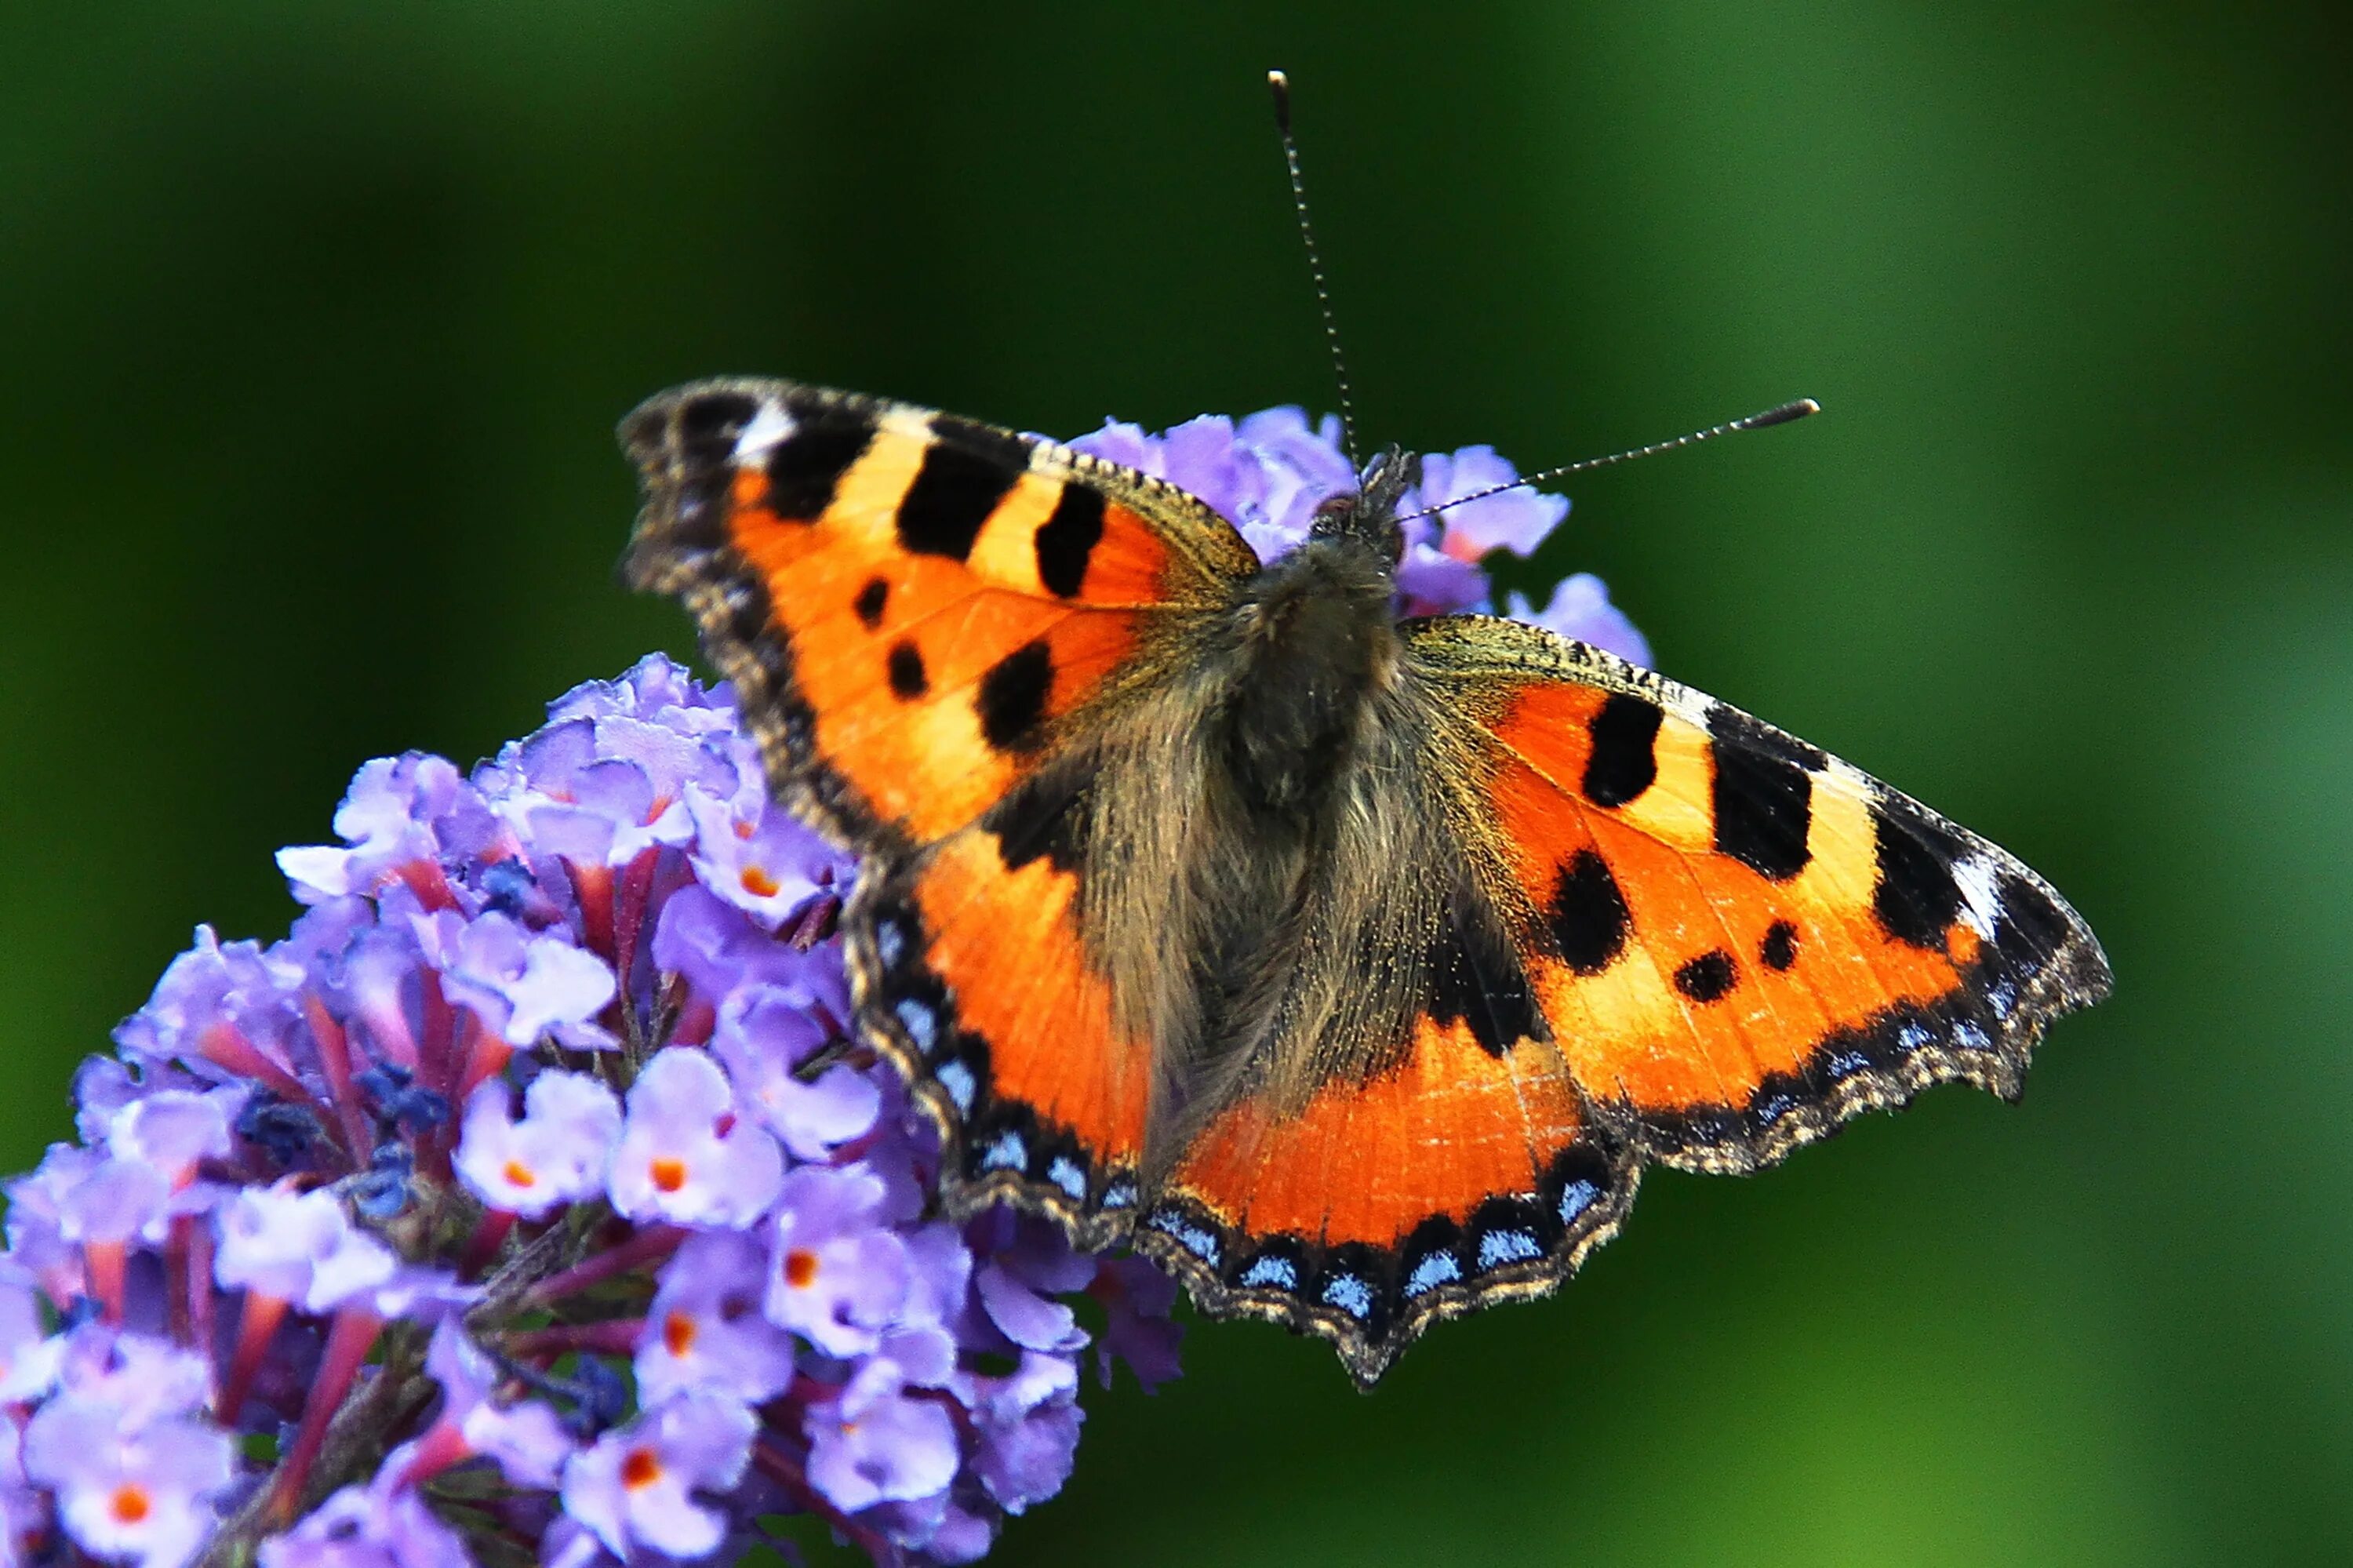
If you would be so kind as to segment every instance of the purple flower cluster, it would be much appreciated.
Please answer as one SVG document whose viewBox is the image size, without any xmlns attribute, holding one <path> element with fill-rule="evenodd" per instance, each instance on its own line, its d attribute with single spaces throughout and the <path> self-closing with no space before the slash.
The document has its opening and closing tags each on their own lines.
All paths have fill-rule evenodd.
<svg viewBox="0 0 2353 1568">
<path fill-rule="evenodd" d="M 1116 420 L 1071 444 L 1076 449 L 1172 482 L 1199 496 L 1233 522 L 1263 561 L 1278 557 L 1305 539 L 1316 503 L 1356 484 L 1335 415 L 1311 424 L 1303 409 L 1285 405 L 1243 417 L 1202 416 L 1155 436 Z M 1525 558 L 1568 514 L 1567 498 L 1526 489 L 1508 491 L 1454 506 L 1456 499 L 1517 481 L 1517 470 L 1490 446 L 1478 445 L 1423 456 L 1420 483 L 1401 503 L 1402 513 L 1433 512 L 1405 524 L 1405 549 L 1398 572 L 1400 613 L 1428 615 L 1472 611 L 1497 613 L 1482 562 L 1497 549 Z M 1502 611 L 1648 666 L 1652 659 L 1646 639 L 1610 601 L 1599 577 L 1579 573 L 1564 581 L 1540 609 L 1515 597 Z"/>
<path fill-rule="evenodd" d="M 366 764 L 333 818 L 339 843 L 284 850 L 279 862 L 304 911 L 279 942 L 195 940 L 77 1081 L 78 1137 L 8 1185 L 7 1248 L 0 1256 L 0 1563 L 69 1556 L 153 1568 L 256 1560 L 262 1568 L 369 1568 L 532 1561 L 565 1567 L 741 1554 L 777 1515 L 809 1514 L 880 1561 L 971 1562 L 1008 1517 L 1055 1494 L 1071 1469 L 1085 1352 L 1107 1383 L 1116 1355 L 1148 1390 L 1176 1373 L 1173 1283 L 1141 1260 L 1075 1253 L 1052 1226 L 998 1209 L 957 1224 L 938 1216 L 936 1140 L 892 1074 L 854 1038 L 835 923 L 854 864 L 768 801 L 760 758 L 728 699 L 659 655 L 554 703 L 546 725 L 471 771 L 421 753 Z M 1228 513 L 1265 557 L 1297 544 L 1316 502 L 1351 482 L 1335 423 L 1281 408 L 1241 419 L 1200 418 L 1157 438 L 1114 424 L 1079 444 L 1184 484 Z M 1415 614 L 1483 606 L 1487 551 L 1529 552 L 1567 510 L 1560 498 L 1513 491 L 1409 524 L 1400 599 Z M 1641 660 L 1648 650 L 1592 577 L 1571 578 L 1535 620 Z M 1514 476 L 1490 449 L 1429 457 L 1413 506 L 1433 506 Z"/>
<path fill-rule="evenodd" d="M 890 1071 L 846 1036 L 847 990 L 833 926 L 853 863 L 768 802 L 759 757 L 728 702 L 659 656 L 554 704 L 547 726 L 469 774 L 429 755 L 368 763 L 334 818 L 340 844 L 285 850 L 280 861 L 306 912 L 272 945 L 198 938 L 78 1084 L 79 1137 L 12 1185 L 0 1300 L 0 1560 L 60 1548 L 148 1568 L 251 1553 L 266 1568 L 533 1560 L 566 1565 L 703 1556 L 758 1541 L 762 1518 L 810 1513 L 881 1559 L 974 1560 L 1005 1519 L 1057 1492 L 1072 1464 L 1089 1297 L 1104 1379 L 1116 1349 L 1148 1387 L 1176 1373 L 1172 1284 L 1139 1261 L 1075 1254 L 1051 1226 L 996 1213 L 956 1225 L 935 1215 L 936 1143 Z"/>
</svg>

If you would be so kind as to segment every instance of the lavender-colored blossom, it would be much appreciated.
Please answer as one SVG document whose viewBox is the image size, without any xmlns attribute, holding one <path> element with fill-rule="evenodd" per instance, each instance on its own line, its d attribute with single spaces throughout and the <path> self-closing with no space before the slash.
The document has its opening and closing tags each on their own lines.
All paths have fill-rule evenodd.
<svg viewBox="0 0 2353 1568">
<path fill-rule="evenodd" d="M 209 1500 L 227 1488 L 234 1475 L 231 1439 L 206 1423 L 184 1417 L 167 1417 L 133 1423 L 119 1406 L 69 1394 L 45 1404 L 28 1422 L 23 1437 L 26 1476 L 55 1495 L 59 1520 L 76 1544 L 97 1559 L 150 1568 L 179 1568 L 200 1550 L 216 1520 Z"/>
<path fill-rule="evenodd" d="M 1098 1378 L 1104 1387 L 1111 1386 L 1114 1359 L 1126 1361 L 1146 1393 L 1179 1375 L 1178 1348 L 1184 1329 L 1170 1317 L 1176 1293 L 1176 1281 L 1143 1258 L 1126 1256 L 1103 1259 L 1090 1291 L 1105 1308 L 1105 1325 L 1097 1347 Z"/>
<path fill-rule="evenodd" d="M 228 1109 L 220 1097 L 174 1089 L 160 1089 L 125 1104 L 106 1128 L 104 1137 L 108 1149 L 119 1160 L 150 1169 L 163 1177 L 167 1187 L 177 1191 L 193 1180 L 202 1160 L 226 1159 L 232 1151 Z"/>
<path fill-rule="evenodd" d="M 835 1397 L 810 1404 L 805 1425 L 810 1444 L 809 1479 L 828 1500 L 846 1512 L 856 1512 L 883 1503 L 925 1498 L 944 1491 L 958 1471 L 959 1451 L 954 1420 L 935 1398 L 909 1395 L 896 1365 L 879 1360 L 866 1363 Z"/>
<path fill-rule="evenodd" d="M 12 1412 L 0 1411 L 0 1563 L 13 1568 L 27 1560 L 21 1544 L 49 1528 L 49 1502 L 46 1494 L 34 1488 L 23 1467 L 21 1418 Z"/>
<path fill-rule="evenodd" d="M 696 1388 L 674 1396 L 572 1458 L 566 1467 L 561 1493 L 566 1511 L 587 1526 L 613 1554 L 627 1561 L 638 1545 L 670 1557 L 694 1559 L 714 1551 L 727 1536 L 727 1517 L 723 1509 L 695 1500 L 697 1491 L 723 1492 L 743 1478 L 758 1423 L 746 1405 L 716 1391 Z"/>
<path fill-rule="evenodd" d="M 560 1485 L 563 1469 L 577 1448 L 554 1408 L 525 1397 L 501 1403 L 494 1394 L 503 1378 L 494 1363 L 454 1320 L 445 1320 L 436 1328 L 426 1359 L 426 1369 L 441 1386 L 443 1400 L 435 1425 L 455 1430 L 468 1452 L 493 1459 L 509 1480 L 520 1487 L 552 1489 Z M 396 1476 L 405 1467 L 388 1459 L 384 1473 Z"/>
<path fill-rule="evenodd" d="M 782 1392 L 792 1380 L 796 1360 L 790 1336 L 760 1314 L 770 1264 L 766 1248 L 758 1239 L 738 1233 L 712 1233 L 690 1239 L 662 1272 L 660 1284 L 647 1314 L 646 1329 L 633 1362 L 641 1398 L 649 1404 L 700 1385 L 721 1389 L 756 1404 Z"/>
<path fill-rule="evenodd" d="M 1456 505 L 1458 499 L 1517 482 L 1518 470 L 1491 446 L 1474 444 L 1449 453 L 1430 453 L 1423 457 L 1419 482 L 1401 502 L 1402 511 L 1436 511 L 1443 522 L 1442 549 L 1449 555 L 1473 564 L 1498 548 L 1525 558 L 1567 514 L 1571 505 L 1567 498 L 1525 488 L 1504 490 Z"/>
<path fill-rule="evenodd" d="M 305 976 L 301 968 L 248 940 L 221 944 L 210 926 L 199 926 L 193 948 L 169 964 L 148 1003 L 120 1026 L 113 1036 L 127 1060 L 144 1065 L 172 1065 L 217 1082 L 252 1075 L 255 1064 L 291 1071 L 287 1040 L 298 1026 L 297 997 Z"/>
<path fill-rule="evenodd" d="M 537 1220 L 564 1205 L 601 1195 L 622 1127 L 622 1105 L 607 1086 L 587 1075 L 558 1069 L 539 1073 L 523 1094 L 524 1117 L 513 1119 L 512 1091 L 503 1081 L 492 1080 L 480 1086 L 468 1102 L 455 1159 L 456 1172 L 470 1190 L 491 1208 Z"/>
<path fill-rule="evenodd" d="M 50 1335 L 38 1302 L 36 1287 L 30 1278 L 0 1277 L 0 1404 L 29 1403 L 46 1393 L 56 1380 L 64 1340 Z"/>
<path fill-rule="evenodd" d="M 371 894 L 386 879 L 410 868 L 430 868 L 438 879 L 443 860 L 464 860 L 489 850 L 502 836 L 500 825 L 453 764 L 438 757 L 411 752 L 400 758 L 372 760 L 359 770 L 332 823 L 344 845 L 290 848 L 280 851 L 277 860 L 297 897 L 309 904 L 341 895 Z"/>
<path fill-rule="evenodd" d="M 1340 425 L 1335 415 L 1313 425 L 1297 407 L 1265 409 L 1238 422 L 1225 416 L 1204 416 L 1152 437 L 1136 426 L 1113 422 L 1071 444 L 1076 449 L 1169 481 L 1196 494 L 1234 524 L 1262 559 L 1272 560 L 1303 541 L 1316 503 L 1352 488 L 1356 479 L 1339 445 Z"/>
<path fill-rule="evenodd" d="M 1008 1512 L 1016 1513 L 1057 1493 L 1071 1471 L 1083 1415 L 1076 1402 L 1079 1372 L 1068 1357 L 1024 1350 L 1011 1372 L 997 1375 L 969 1371 L 959 1373 L 952 1389 L 969 1414 L 979 1442 L 974 1468 L 993 1499 Z"/>
<path fill-rule="evenodd" d="M 1404 548 L 1396 573 L 1400 613 L 1409 616 L 1444 615 L 1482 609 L 1488 597 L 1488 582 L 1482 568 L 1446 551 L 1442 546 L 1442 525 L 1435 516 L 1418 518 L 1403 524 Z"/>
<path fill-rule="evenodd" d="M 852 1168 L 803 1165 L 786 1174 L 776 1208 L 773 1263 L 764 1307 L 770 1320 L 800 1335 L 828 1354 L 851 1357 L 871 1351 L 900 1315 L 915 1276 L 904 1240 L 885 1215 L 886 1185 L 876 1174 Z"/>
<path fill-rule="evenodd" d="M 470 918 L 448 910 L 412 922 L 425 961 L 439 971 L 441 986 L 449 999 L 470 1008 L 510 1045 L 527 1046 L 546 1034 L 571 1050 L 592 1050 L 614 1044 L 611 1034 L 593 1022 L 616 994 L 616 981 L 608 964 L 568 940 L 533 933 L 495 909 Z"/>
<path fill-rule="evenodd" d="M 782 1155 L 774 1139 L 757 1122 L 738 1115 L 733 1090 L 721 1067 L 702 1050 L 679 1046 L 658 1054 L 640 1072 L 628 1095 L 626 1124 L 613 1159 L 609 1187 L 615 1208 L 630 1218 L 685 1224 L 737 1227 L 751 1224 L 769 1207 L 784 1177 Z"/>
<path fill-rule="evenodd" d="M 763 929 L 774 931 L 812 899 L 845 880 L 851 863 L 786 815 L 765 809 L 765 797 L 747 812 L 697 788 L 689 788 L 684 799 L 696 832 L 688 853 L 697 878 L 710 892 L 750 916 Z"/>
<path fill-rule="evenodd" d="M 704 997 L 728 999 L 761 984 L 809 991 L 842 1017 L 848 1016 L 847 985 L 838 954 L 816 959 L 760 927 L 751 916 L 697 883 L 682 887 L 667 900 L 657 921 L 652 946 L 656 967 L 684 978 Z"/>
<path fill-rule="evenodd" d="M 160 1242 L 172 1199 L 170 1178 L 150 1166 L 94 1150 L 53 1144 L 39 1169 L 9 1186 L 11 1235 L 16 1236 L 21 1206 L 26 1225 L 53 1224 L 58 1241 L 67 1246 L 100 1243 L 121 1244 L 135 1239 Z"/>
<path fill-rule="evenodd" d="M 1312 423 L 1302 409 L 1283 406 L 1236 419 L 1205 416 L 1154 436 L 1135 426 L 1113 422 L 1071 444 L 1077 449 L 1173 482 L 1198 496 L 1232 523 L 1262 560 L 1274 560 L 1306 538 L 1317 503 L 1349 492 L 1356 482 L 1340 443 L 1340 421 L 1332 415 Z M 1405 546 L 1397 570 L 1399 612 L 1418 616 L 1484 609 L 1491 591 L 1479 562 L 1498 548 L 1525 557 L 1556 527 L 1570 508 L 1566 497 L 1517 488 L 1453 506 L 1458 498 L 1518 480 L 1517 469 L 1488 445 L 1423 455 L 1419 482 L 1400 499 Z"/>
<path fill-rule="evenodd" d="M 872 1128 L 883 1104 L 881 1086 L 846 1062 L 835 1062 L 812 1077 L 804 1075 L 805 1064 L 839 1038 L 838 1031 L 813 1016 L 808 997 L 771 984 L 740 989 L 719 1012 L 711 1048 L 727 1070 L 738 1095 L 758 1112 L 765 1124 L 797 1159 L 818 1161 Z"/>
<path fill-rule="evenodd" d="M 472 1561 L 459 1534 L 438 1516 L 413 1489 L 389 1482 L 390 1469 L 370 1485 L 344 1487 L 322 1503 L 290 1531 L 262 1542 L 259 1551 L 259 1568 L 472 1568 Z"/>
<path fill-rule="evenodd" d="M 400 1259 L 389 1247 L 354 1224 L 343 1204 L 328 1191 L 294 1192 L 281 1187 L 242 1191 L 221 1211 L 215 1268 L 220 1285 L 300 1305 L 306 1312 L 325 1312 L 353 1298 L 394 1283 L 400 1271 Z"/>
<path fill-rule="evenodd" d="M 111 1411 L 113 1419 L 126 1430 L 196 1412 L 209 1401 L 212 1392 L 211 1372 L 204 1357 L 155 1335 L 120 1331 L 101 1323 L 83 1323 L 61 1337 L 56 1378 L 61 1393 L 69 1401 Z"/>
</svg>

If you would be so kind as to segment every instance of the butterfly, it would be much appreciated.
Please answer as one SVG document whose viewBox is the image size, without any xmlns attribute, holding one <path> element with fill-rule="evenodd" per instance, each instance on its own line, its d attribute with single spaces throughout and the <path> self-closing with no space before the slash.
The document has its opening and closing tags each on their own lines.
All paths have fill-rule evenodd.
<svg viewBox="0 0 2353 1568">
<path fill-rule="evenodd" d="M 2014 857 L 1814 747 L 1646 669 L 1527 624 L 1474 614 L 1398 620 L 1391 609 L 1412 460 L 1388 450 L 1320 509 L 1302 546 L 1264 565 L 1224 516 L 1176 485 L 1043 440 L 901 403 L 774 379 L 691 384 L 648 400 L 620 428 L 645 489 L 625 576 L 686 602 L 764 752 L 776 797 L 863 859 L 841 922 L 860 1036 L 901 1072 L 942 1139 L 942 1202 L 954 1216 L 1001 1201 L 1057 1220 L 1082 1246 L 1133 1245 L 1179 1277 L 1205 1313 L 1271 1319 L 1329 1340 L 1364 1388 L 1433 1321 L 1552 1290 L 1621 1224 L 1646 1165 L 1746 1173 L 1933 1084 L 1958 1078 L 2014 1099 L 2043 1026 L 2110 991 L 2103 951 L 2069 905 Z"/>
</svg>

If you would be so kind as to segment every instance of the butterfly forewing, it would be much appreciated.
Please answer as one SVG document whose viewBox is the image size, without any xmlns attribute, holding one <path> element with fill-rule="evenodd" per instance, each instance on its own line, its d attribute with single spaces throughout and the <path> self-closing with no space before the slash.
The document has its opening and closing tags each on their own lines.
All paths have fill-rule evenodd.
<svg viewBox="0 0 2353 1568">
<path fill-rule="evenodd" d="M 1484 731 L 1496 837 L 1528 919 L 1526 966 L 1569 1071 L 1598 1113 L 1623 1127 L 1646 1154 L 1681 1166 L 1736 1172 L 1769 1163 L 1867 1107 L 1899 1106 L 1926 1085 L 1957 1078 L 2013 1097 L 2046 1022 L 2107 994 L 2109 973 L 2094 938 L 2062 899 L 2015 858 L 1842 762 L 1722 704 L 1597 651 L 1528 627 L 1482 618 L 1452 618 L 1415 627 L 1409 640 L 1420 670 Z"/>
</svg>

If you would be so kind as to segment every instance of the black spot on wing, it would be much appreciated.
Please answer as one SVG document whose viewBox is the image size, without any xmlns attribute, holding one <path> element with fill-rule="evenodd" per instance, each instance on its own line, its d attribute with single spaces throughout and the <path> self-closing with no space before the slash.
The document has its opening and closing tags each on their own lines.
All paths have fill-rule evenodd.
<svg viewBox="0 0 2353 1568">
<path fill-rule="evenodd" d="M 688 398 L 678 408 L 676 427 L 679 453 L 689 466 L 698 468 L 732 462 L 738 438 L 757 414 L 759 404 L 755 397 L 740 392 L 709 392 Z"/>
<path fill-rule="evenodd" d="M 896 514 L 896 532 L 901 544 L 911 552 L 965 561 L 987 520 L 1024 470 L 1007 461 L 1004 453 L 942 440 L 930 447 Z"/>
<path fill-rule="evenodd" d="M 1893 938 L 1916 948 L 1943 951 L 1947 930 L 1962 906 L 1963 895 L 1951 870 L 1962 845 L 1923 821 L 1909 821 L 1883 801 L 1872 806 L 1877 869 L 1873 907 L 1882 926 Z"/>
<path fill-rule="evenodd" d="M 987 744 L 999 752 L 1024 752 L 1037 747 L 1053 674 L 1051 652 L 1042 639 L 1023 645 L 992 665 L 980 680 L 976 707 Z"/>
<path fill-rule="evenodd" d="M 1719 706 L 1709 716 L 1713 763 L 1712 802 L 1715 847 L 1774 881 L 1793 877 L 1808 864 L 1811 781 L 1810 770 L 1827 761 L 1819 750 L 1778 735 L 1736 711 Z"/>
<path fill-rule="evenodd" d="M 1767 929 L 1760 943 L 1759 958 L 1767 969 L 1777 971 L 1786 971 L 1795 964 L 1799 950 L 1797 927 L 1788 920 L 1776 920 Z"/>
<path fill-rule="evenodd" d="M 631 459 L 642 468 L 655 494 L 674 482 L 664 536 L 669 550 L 709 551 L 725 547 L 735 444 L 742 429 L 758 413 L 758 400 L 744 393 L 713 391 L 693 395 L 681 399 L 656 398 L 631 413 L 619 432 Z"/>
<path fill-rule="evenodd" d="M 1997 885 L 2000 911 L 1993 936 L 1997 950 L 2008 963 L 2028 973 L 2040 969 L 2067 944 L 2073 934 L 2069 922 L 2058 906 L 2030 881 L 2013 874 L 2004 874 Z"/>
<path fill-rule="evenodd" d="M 1616 693 L 1609 697 L 1589 724 L 1590 748 L 1582 781 L 1583 793 L 1596 804 L 1612 808 L 1632 801 L 1649 789 L 1656 778 L 1655 742 L 1662 722 L 1662 711 L 1655 704 L 1637 696 Z"/>
<path fill-rule="evenodd" d="M 1630 931 L 1630 911 L 1603 857 L 1589 848 L 1581 850 L 1561 869 L 1545 917 L 1564 961 L 1577 973 L 1591 975 L 1606 969 L 1623 950 Z"/>
<path fill-rule="evenodd" d="M 1082 587 L 1091 555 L 1103 534 L 1105 503 L 1103 495 L 1078 483 L 1066 483 L 1050 516 L 1036 532 L 1034 545 L 1039 581 L 1051 592 L 1064 599 L 1075 597 Z"/>
<path fill-rule="evenodd" d="M 1685 962 L 1674 971 L 1673 983 L 1682 995 L 1702 1003 L 1712 1003 L 1730 993 L 1738 981 L 1736 962 L 1728 952 L 1719 948 L 1707 951 Z"/>
<path fill-rule="evenodd" d="M 853 602 L 853 609 L 862 625 L 871 630 L 879 627 L 888 602 L 889 585 L 883 578 L 876 577 L 868 581 L 861 588 Z"/>
<path fill-rule="evenodd" d="M 1482 904 L 1459 895 L 1435 934 L 1428 954 L 1430 990 L 1427 1003 L 1430 1017 L 1442 1028 L 1464 1022 L 1482 1049 L 1500 1057 L 1521 1039 L 1550 1037 L 1524 969 L 1493 917 Z"/>
<path fill-rule="evenodd" d="M 876 434 L 871 419 L 840 408 L 805 405 L 787 408 L 795 429 L 771 450 L 766 466 L 769 508 L 782 518 L 813 520 L 821 515 L 832 503 L 839 479 L 862 456 Z"/>
<path fill-rule="evenodd" d="M 924 695 L 929 691 L 927 673 L 920 651 L 912 641 L 901 641 L 890 649 L 886 661 L 889 683 L 894 695 L 902 701 L 913 701 Z"/>
<path fill-rule="evenodd" d="M 931 429 L 945 444 L 960 449 L 999 467 L 1018 472 L 1027 468 L 1034 441 L 1009 430 L 955 414 L 936 413 L 929 420 Z"/>
<path fill-rule="evenodd" d="M 980 825 L 997 838 L 1000 861 L 1008 871 L 1016 871 L 1042 856 L 1060 871 L 1075 872 L 1084 861 L 1092 820 L 1086 766 L 1057 766 L 1024 780 L 985 814 Z"/>
</svg>

